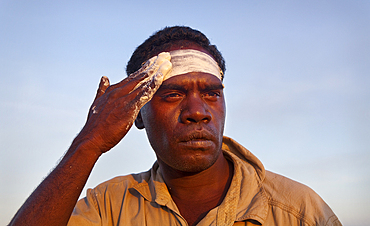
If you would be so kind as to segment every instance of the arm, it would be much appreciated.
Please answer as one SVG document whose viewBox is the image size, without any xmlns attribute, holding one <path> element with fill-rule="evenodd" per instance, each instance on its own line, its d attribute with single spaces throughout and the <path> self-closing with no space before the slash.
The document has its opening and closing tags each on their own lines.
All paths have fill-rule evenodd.
<svg viewBox="0 0 370 226">
<path fill-rule="evenodd" d="M 61 161 L 56 167 L 35 190 L 18 211 L 12 220 L 9 225 L 66 225 L 81 192 L 88 178 L 95 163 L 102 154 L 108 151 L 113 147 L 127 134 L 138 114 L 140 109 L 149 101 L 161 84 L 163 80 L 163 76 L 167 74 L 171 67 L 169 60 L 169 55 L 161 55 L 151 59 L 139 70 L 117 84 L 110 86 L 108 78 L 102 77 L 97 94 L 89 113 L 86 124 L 81 131 L 73 141 L 67 152 Z"/>
</svg>

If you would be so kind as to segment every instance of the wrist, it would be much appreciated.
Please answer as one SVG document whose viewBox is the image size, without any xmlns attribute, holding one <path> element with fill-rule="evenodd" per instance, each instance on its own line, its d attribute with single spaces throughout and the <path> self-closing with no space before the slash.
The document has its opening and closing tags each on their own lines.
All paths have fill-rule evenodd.
<svg viewBox="0 0 370 226">
<path fill-rule="evenodd" d="M 81 154 L 87 158 L 92 159 L 96 159 L 96 160 L 104 153 L 98 145 L 96 145 L 96 142 L 95 142 L 90 139 L 82 139 L 77 136 L 73 141 L 69 149 L 66 154 L 66 156 L 68 155 L 72 155 L 77 153 Z"/>
</svg>

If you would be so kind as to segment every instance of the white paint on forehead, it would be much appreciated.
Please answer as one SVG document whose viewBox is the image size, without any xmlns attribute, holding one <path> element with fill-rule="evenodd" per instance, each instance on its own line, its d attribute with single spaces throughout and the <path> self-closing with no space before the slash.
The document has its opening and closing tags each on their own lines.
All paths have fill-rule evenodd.
<svg viewBox="0 0 370 226">
<path fill-rule="evenodd" d="M 164 79 L 165 80 L 178 75 L 185 74 L 191 72 L 202 72 L 211 74 L 222 80 L 221 71 L 216 61 L 212 57 L 205 53 L 197 50 L 191 49 L 183 49 L 181 50 L 170 51 L 172 67 L 172 69 L 167 75 Z"/>
</svg>

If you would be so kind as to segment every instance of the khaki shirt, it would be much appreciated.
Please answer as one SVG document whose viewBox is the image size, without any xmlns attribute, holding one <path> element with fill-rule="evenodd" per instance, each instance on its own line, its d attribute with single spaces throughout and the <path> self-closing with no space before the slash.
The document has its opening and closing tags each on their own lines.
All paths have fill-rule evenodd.
<svg viewBox="0 0 370 226">
<path fill-rule="evenodd" d="M 237 225 L 279 225 L 283 226 L 292 225 L 309 226 L 318 225 L 329 226 L 333 225 L 338 226 L 342 225 L 326 203 L 309 187 L 274 173 L 265 170 L 262 164 L 251 152 L 230 138 L 224 136 L 222 148 L 225 156 L 234 163 L 234 175 L 229 189 L 226 196 L 221 204 L 209 212 L 197 225 L 201 226 L 218 225 L 216 226 Z M 156 162 L 150 171 L 126 176 L 117 177 L 101 184 L 95 188 L 87 190 L 87 196 L 78 202 L 72 214 L 68 225 L 114 226 L 121 225 L 188 225 L 186 221 L 181 215 L 168 190 L 163 180 L 160 168 Z"/>
</svg>

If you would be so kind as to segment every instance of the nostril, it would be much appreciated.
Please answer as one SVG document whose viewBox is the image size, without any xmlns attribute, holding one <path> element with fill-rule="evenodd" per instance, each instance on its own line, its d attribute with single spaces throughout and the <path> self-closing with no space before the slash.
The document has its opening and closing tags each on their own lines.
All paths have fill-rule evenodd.
<svg viewBox="0 0 370 226">
<path fill-rule="evenodd" d="M 207 114 L 207 115 L 202 121 L 207 123 L 211 120 L 211 116 Z"/>
<path fill-rule="evenodd" d="M 199 115 L 193 115 L 186 117 L 186 120 L 184 120 L 188 123 L 196 123 L 201 122 L 208 123 L 211 119 L 211 117 L 207 115 L 201 115 L 197 114 Z"/>
<path fill-rule="evenodd" d="M 189 122 L 193 122 L 196 123 L 197 121 L 195 119 L 191 118 L 187 118 L 188 123 Z"/>
</svg>

